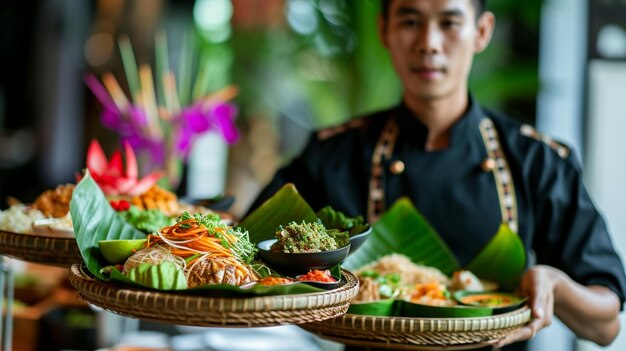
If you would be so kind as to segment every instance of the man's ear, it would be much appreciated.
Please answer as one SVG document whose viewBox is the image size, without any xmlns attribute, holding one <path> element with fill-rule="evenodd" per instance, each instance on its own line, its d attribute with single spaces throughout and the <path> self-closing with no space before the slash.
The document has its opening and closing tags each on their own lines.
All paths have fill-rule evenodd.
<svg viewBox="0 0 626 351">
<path fill-rule="evenodd" d="M 381 15 L 379 15 L 377 19 L 377 23 L 378 33 L 380 40 L 382 44 L 385 48 L 388 48 L 388 41 L 386 33 L 387 29 L 387 23 L 385 18 Z"/>
<path fill-rule="evenodd" d="M 495 17 L 493 13 L 486 10 L 480 17 L 477 22 L 477 35 L 475 39 L 475 45 L 474 49 L 475 53 L 479 53 L 486 49 L 489 44 L 490 43 L 495 26 Z"/>
</svg>

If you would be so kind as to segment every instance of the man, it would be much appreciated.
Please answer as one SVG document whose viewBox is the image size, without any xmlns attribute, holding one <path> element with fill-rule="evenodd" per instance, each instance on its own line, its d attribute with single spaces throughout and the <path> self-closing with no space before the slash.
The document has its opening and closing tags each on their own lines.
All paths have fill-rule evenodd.
<svg viewBox="0 0 626 351">
<path fill-rule="evenodd" d="M 318 132 L 310 141 L 303 153 L 288 166 L 280 170 L 252 207 L 257 206 L 286 182 L 293 182 L 315 210 L 327 205 L 353 216 L 365 213 L 371 223 L 400 196 L 408 196 L 434 227 L 464 265 L 494 236 L 501 222 L 506 222 L 520 235 L 528 254 L 529 266 L 519 285 L 520 292 L 528 297 L 532 313 L 532 321 L 514 334 L 496 343 L 497 347 L 532 338 L 538 331 L 550 324 L 555 314 L 578 336 L 601 345 L 609 345 L 619 333 L 618 315 L 623 305 L 626 282 L 622 262 L 613 247 L 604 221 L 593 205 L 583 185 L 579 163 L 566 147 L 541 135 L 529 126 L 522 126 L 482 108 L 468 92 L 468 78 L 474 55 L 488 47 L 495 24 L 494 14 L 484 10 L 484 0 L 383 0 L 383 13 L 379 20 L 379 30 L 383 45 L 387 48 L 404 88 L 402 103 L 398 107 L 360 118 L 339 127 Z"/>
</svg>

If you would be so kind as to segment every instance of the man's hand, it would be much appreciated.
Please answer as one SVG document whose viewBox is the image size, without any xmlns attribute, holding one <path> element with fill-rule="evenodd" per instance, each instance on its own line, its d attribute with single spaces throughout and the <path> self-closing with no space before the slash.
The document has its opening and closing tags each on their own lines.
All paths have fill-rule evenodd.
<svg viewBox="0 0 626 351">
<path fill-rule="evenodd" d="M 539 265 L 531 268 L 523 275 L 519 288 L 519 294 L 528 298 L 528 304 L 531 309 L 531 322 L 515 332 L 493 344 L 496 349 L 515 342 L 532 339 L 538 331 L 548 326 L 552 323 L 554 312 L 554 290 L 563 273 L 553 268 L 546 266 Z"/>
<path fill-rule="evenodd" d="M 554 315 L 558 316 L 563 323 L 575 333 L 578 337 L 592 341 L 602 346 L 609 345 L 615 338 L 619 331 L 619 320 L 620 302 L 616 294 L 606 287 L 597 285 L 583 286 L 572 280 L 567 274 L 553 267 L 542 265 L 537 265 L 527 270 L 520 281 L 519 293 L 528 298 L 528 304 L 531 309 L 531 322 L 512 334 L 494 343 L 494 347 L 498 348 L 515 342 L 532 339 L 537 332 L 551 324 Z"/>
</svg>

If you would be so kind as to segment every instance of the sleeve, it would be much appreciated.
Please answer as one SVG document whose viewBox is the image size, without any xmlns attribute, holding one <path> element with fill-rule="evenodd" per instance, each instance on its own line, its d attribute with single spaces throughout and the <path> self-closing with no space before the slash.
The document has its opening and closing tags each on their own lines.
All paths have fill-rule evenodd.
<svg viewBox="0 0 626 351">
<path fill-rule="evenodd" d="M 583 184 L 582 173 L 578 162 L 572 153 L 565 160 L 553 152 L 544 157 L 541 175 L 537 178 L 536 209 L 537 225 L 533 244 L 537 257 L 537 263 L 551 265 L 565 272 L 573 279 L 583 285 L 602 285 L 612 290 L 619 298 L 623 306 L 626 287 L 626 278 L 622 261 L 613 244 L 604 219 L 594 205 Z"/>
<path fill-rule="evenodd" d="M 265 186 L 247 211 L 246 216 L 277 192 L 282 186 L 288 183 L 293 183 L 296 187 L 298 191 L 303 197 L 314 209 L 327 202 L 323 193 L 315 190 L 320 188 L 318 183 L 319 175 L 317 174 L 320 168 L 318 166 L 323 158 L 322 154 L 323 150 L 315 134 L 312 134 L 303 152 L 288 164 L 277 171 L 270 183 Z"/>
</svg>

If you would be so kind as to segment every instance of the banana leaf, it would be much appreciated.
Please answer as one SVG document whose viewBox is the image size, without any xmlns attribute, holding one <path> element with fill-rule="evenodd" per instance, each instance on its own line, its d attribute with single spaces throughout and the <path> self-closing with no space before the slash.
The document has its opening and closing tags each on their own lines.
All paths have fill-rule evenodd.
<svg viewBox="0 0 626 351">
<path fill-rule="evenodd" d="M 287 225 L 290 221 L 300 222 L 304 221 L 309 222 L 313 222 L 317 220 L 317 216 L 307 202 L 302 198 L 293 184 L 286 184 L 270 198 L 241 221 L 238 226 L 244 228 L 248 231 L 251 242 L 256 243 L 265 240 L 274 238 L 276 230 L 280 225 Z"/>
<path fill-rule="evenodd" d="M 106 280 L 100 269 L 108 264 L 100 252 L 98 241 L 120 239 L 139 239 L 146 238 L 146 235 L 127 222 L 113 210 L 106 198 L 86 169 L 83 179 L 78 183 L 73 192 L 70 204 L 70 211 L 77 243 L 84 261 L 88 269 L 95 277 Z"/>
<path fill-rule="evenodd" d="M 343 213 L 334 209 L 330 206 L 325 206 L 315 214 L 319 218 L 326 228 L 333 229 L 337 229 L 341 231 L 348 231 L 351 236 L 364 232 L 369 226 L 364 220 L 362 216 L 358 216 L 353 218 L 347 216 Z"/>
<path fill-rule="evenodd" d="M 161 264 L 155 265 L 145 262 L 144 262 L 128 272 L 128 278 L 133 281 L 137 282 L 141 285 L 159 290 L 183 290 L 187 288 L 187 279 L 182 269 L 179 269 L 173 262 L 162 262 Z"/>
<path fill-rule="evenodd" d="M 382 256 L 392 253 L 398 253 L 406 255 L 416 263 L 439 268 L 444 274 L 449 275 L 459 268 L 459 263 L 446 245 L 432 227 L 413 205 L 408 198 L 400 198 L 373 226 L 373 230 L 368 239 L 357 252 L 353 253 L 342 265 L 348 269 L 356 269 L 374 261 Z"/>
<path fill-rule="evenodd" d="M 455 306 L 434 306 L 414 303 L 402 300 L 398 300 L 398 313 L 400 316 L 404 316 L 428 318 L 458 318 L 481 317 L 493 315 L 493 309 L 488 307 L 470 306 L 465 306 L 461 305 Z"/>
<path fill-rule="evenodd" d="M 371 302 L 351 303 L 347 312 L 347 313 L 363 315 L 376 316 L 391 316 L 396 315 L 395 310 L 398 304 L 398 301 L 394 299 L 387 299 Z"/>
<path fill-rule="evenodd" d="M 477 255 L 470 262 L 465 269 L 469 270 L 479 277 L 483 279 L 494 281 L 506 290 L 511 291 L 515 290 L 524 271 L 526 258 L 524 245 L 518 235 L 511 230 L 506 224 L 502 224 L 497 233 Z"/>
</svg>

